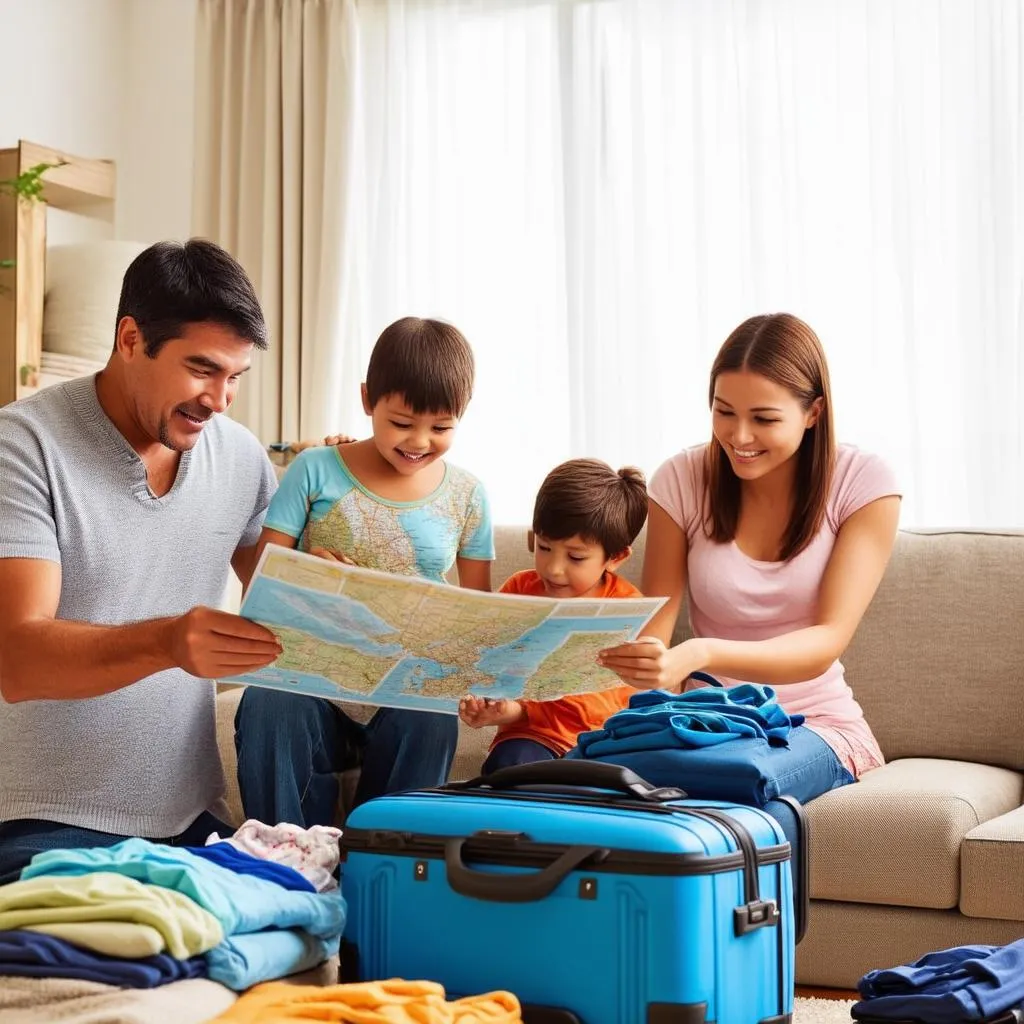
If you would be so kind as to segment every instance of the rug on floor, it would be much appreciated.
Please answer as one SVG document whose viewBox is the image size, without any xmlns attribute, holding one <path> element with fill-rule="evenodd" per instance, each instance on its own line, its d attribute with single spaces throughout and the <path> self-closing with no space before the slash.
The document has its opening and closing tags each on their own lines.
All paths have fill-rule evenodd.
<svg viewBox="0 0 1024 1024">
<path fill-rule="evenodd" d="M 854 1005 L 854 1001 L 835 1000 L 816 998 L 807 998 L 797 997 L 795 1001 L 795 1010 L 792 1024 L 851 1024 L 850 1008 Z"/>
</svg>

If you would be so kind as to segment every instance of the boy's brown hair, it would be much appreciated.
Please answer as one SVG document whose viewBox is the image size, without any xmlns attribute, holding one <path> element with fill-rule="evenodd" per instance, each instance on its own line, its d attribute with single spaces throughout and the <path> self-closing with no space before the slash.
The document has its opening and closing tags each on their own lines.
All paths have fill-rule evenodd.
<svg viewBox="0 0 1024 1024">
<path fill-rule="evenodd" d="M 378 338 L 371 355 L 365 381 L 368 402 L 371 408 L 388 395 L 401 395 L 415 414 L 449 414 L 458 419 L 463 415 L 472 395 L 475 367 L 473 353 L 465 337 L 453 326 L 438 320 L 406 316 L 387 327 Z"/>
<path fill-rule="evenodd" d="M 533 533 L 552 540 L 562 540 L 578 535 L 587 540 L 602 544 L 606 557 L 613 558 L 623 554 L 631 545 L 643 527 L 647 516 L 647 495 L 644 474 L 636 467 L 625 467 L 615 471 L 605 462 L 594 459 L 574 459 L 561 464 L 549 473 L 538 491 L 533 516 Z"/>
</svg>

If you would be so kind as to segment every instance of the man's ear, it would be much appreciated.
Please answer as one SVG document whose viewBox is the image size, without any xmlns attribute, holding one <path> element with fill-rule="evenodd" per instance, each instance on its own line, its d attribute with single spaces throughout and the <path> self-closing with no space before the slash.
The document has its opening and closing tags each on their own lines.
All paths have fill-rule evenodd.
<svg viewBox="0 0 1024 1024">
<path fill-rule="evenodd" d="M 368 416 L 372 416 L 373 408 L 370 402 L 367 387 L 364 381 L 361 385 L 361 397 L 364 413 Z"/>
<path fill-rule="evenodd" d="M 533 530 L 529 529 L 527 533 L 527 543 L 528 551 L 532 554 L 535 550 L 535 535 Z"/>
<path fill-rule="evenodd" d="M 623 551 L 612 557 L 608 558 L 605 568 L 608 571 L 615 571 L 624 563 L 628 560 L 632 553 L 632 548 L 628 546 Z"/>
<path fill-rule="evenodd" d="M 115 349 L 126 361 L 130 361 L 144 353 L 145 345 L 142 333 L 135 319 L 130 316 L 125 316 L 118 322 L 115 341 Z"/>
</svg>

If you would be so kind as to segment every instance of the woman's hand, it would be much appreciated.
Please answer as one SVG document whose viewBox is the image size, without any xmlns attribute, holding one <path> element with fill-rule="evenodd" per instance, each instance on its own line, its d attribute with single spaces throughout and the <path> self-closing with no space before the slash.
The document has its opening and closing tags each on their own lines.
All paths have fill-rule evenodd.
<svg viewBox="0 0 1024 1024">
<path fill-rule="evenodd" d="M 497 726 L 514 724 L 525 717 L 523 707 L 518 701 L 506 699 L 496 700 L 469 695 L 461 699 L 459 706 L 459 716 L 462 722 L 472 728 L 480 728 L 488 726 Z"/>
<path fill-rule="evenodd" d="M 678 692 L 681 688 L 681 683 L 693 672 L 703 667 L 697 646 L 692 640 L 668 649 L 661 640 L 655 637 L 641 636 L 635 640 L 599 652 L 598 664 L 616 673 L 625 683 L 638 689 L 659 689 Z"/>
</svg>

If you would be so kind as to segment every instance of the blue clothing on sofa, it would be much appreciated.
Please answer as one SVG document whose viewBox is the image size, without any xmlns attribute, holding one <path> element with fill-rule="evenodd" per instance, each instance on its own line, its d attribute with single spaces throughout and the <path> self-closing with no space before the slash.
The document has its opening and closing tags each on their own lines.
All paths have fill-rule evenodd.
<svg viewBox="0 0 1024 1024">
<path fill-rule="evenodd" d="M 239 849 L 227 842 L 220 842 L 200 847 L 185 847 L 188 851 L 196 856 L 210 861 L 242 875 L 248 875 L 272 882 L 292 891 L 305 892 L 317 892 L 315 886 L 295 869 L 290 866 L 258 858 Z"/>
<path fill-rule="evenodd" d="M 584 754 L 578 747 L 568 752 L 567 758 L 588 758 L 623 765 L 654 785 L 680 787 L 693 798 L 729 801 L 761 807 L 781 795 L 789 795 L 805 803 L 826 792 L 855 781 L 828 744 L 807 726 L 802 725 L 791 730 L 786 747 L 771 746 L 765 738 L 739 738 L 713 747 L 687 748 L 676 746 L 622 753 Z"/>
<path fill-rule="evenodd" d="M 775 746 L 785 746 L 792 727 L 802 725 L 803 715 L 789 716 L 779 703 L 772 687 L 746 683 L 731 688 L 705 687 L 677 694 L 657 690 L 638 692 L 631 696 L 628 707 L 610 717 L 602 729 L 581 733 L 576 744 L 584 757 L 595 757 L 670 747 L 703 748 L 743 738 L 762 739 Z"/>
<path fill-rule="evenodd" d="M 928 1024 L 957 1024 L 964 1021 L 979 1021 L 998 1016 L 1013 1008 L 1024 1008 L 1024 938 L 1006 946 L 968 945 L 931 953 L 908 965 L 868 972 L 859 982 L 858 989 L 863 999 L 852 1008 L 853 1016 L 895 1020 L 919 1020 Z"/>
<path fill-rule="evenodd" d="M 122 959 L 105 956 L 76 946 L 59 938 L 29 930 L 0 931 L 0 976 L 47 977 L 82 980 L 128 988 L 151 988 L 176 981 L 207 976 L 207 965 L 202 957 L 181 960 L 165 954 L 133 959 Z"/>
</svg>

